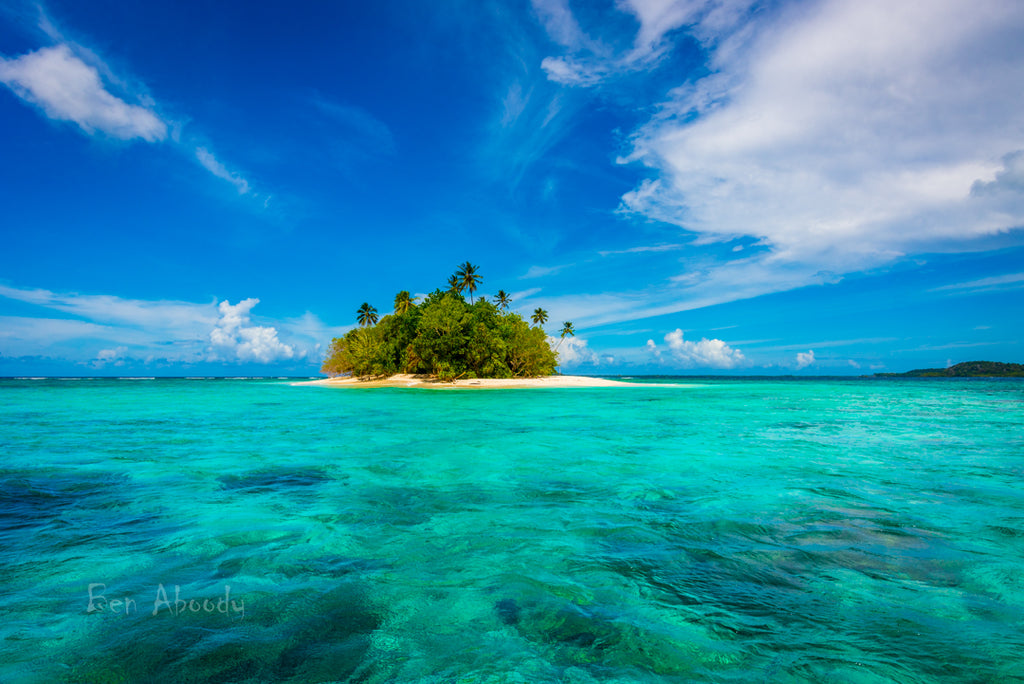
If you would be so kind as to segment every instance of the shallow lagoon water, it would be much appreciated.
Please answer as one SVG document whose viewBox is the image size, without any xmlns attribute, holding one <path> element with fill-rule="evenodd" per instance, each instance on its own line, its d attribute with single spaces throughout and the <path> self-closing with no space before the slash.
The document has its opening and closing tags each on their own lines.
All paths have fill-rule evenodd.
<svg viewBox="0 0 1024 684">
<path fill-rule="evenodd" d="M 991 380 L 815 380 L 700 379 L 640 388 L 450 391 L 295 387 L 278 380 L 0 380 L 0 681 L 391 682 L 899 682 L 1024 681 L 1024 382 Z"/>
</svg>

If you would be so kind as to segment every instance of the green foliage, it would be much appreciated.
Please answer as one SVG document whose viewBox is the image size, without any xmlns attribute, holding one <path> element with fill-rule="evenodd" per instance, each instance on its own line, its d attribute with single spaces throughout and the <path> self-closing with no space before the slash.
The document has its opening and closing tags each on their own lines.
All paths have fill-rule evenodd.
<svg viewBox="0 0 1024 684">
<path fill-rule="evenodd" d="M 460 265 L 455 275 L 461 285 L 461 289 L 470 292 L 471 303 L 473 303 L 473 294 L 477 288 L 478 284 L 482 282 L 482 278 L 477 272 L 478 267 L 467 261 Z"/>
<path fill-rule="evenodd" d="M 903 373 L 881 373 L 875 375 L 879 377 L 1024 377 L 1024 364 L 983 361 L 973 361 L 960 363 L 944 369 L 918 369 Z"/>
<path fill-rule="evenodd" d="M 408 291 L 403 290 L 396 294 L 394 305 L 394 311 L 397 316 L 408 312 L 415 304 L 415 298 L 411 297 Z"/>
<path fill-rule="evenodd" d="M 531 377 L 553 374 L 557 361 L 557 353 L 550 348 L 546 335 L 540 327 L 531 327 L 517 314 L 504 311 L 484 298 L 468 304 L 459 291 L 449 283 L 449 290 L 435 290 L 421 304 L 407 303 L 408 292 L 402 291 L 396 299 L 396 314 L 385 316 L 376 323 L 357 328 L 332 341 L 321 370 L 329 375 L 350 374 L 361 377 L 389 375 L 400 372 L 435 375 L 440 379 Z M 360 309 L 360 322 L 365 312 Z"/>
<path fill-rule="evenodd" d="M 360 325 L 365 327 L 375 325 L 378 320 L 377 310 L 368 303 L 363 303 L 357 312 L 357 315 Z"/>
</svg>

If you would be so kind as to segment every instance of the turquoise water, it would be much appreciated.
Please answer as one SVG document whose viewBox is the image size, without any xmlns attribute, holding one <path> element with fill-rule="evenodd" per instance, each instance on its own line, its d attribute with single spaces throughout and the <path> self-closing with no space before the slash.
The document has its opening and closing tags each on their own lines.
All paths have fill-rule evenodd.
<svg viewBox="0 0 1024 684">
<path fill-rule="evenodd" d="M 827 682 L 1023 682 L 1024 665 L 1024 382 L 980 380 L 687 380 L 688 387 L 455 391 L 297 387 L 278 381 L 0 380 L 0 679 L 4 682 Z"/>
</svg>

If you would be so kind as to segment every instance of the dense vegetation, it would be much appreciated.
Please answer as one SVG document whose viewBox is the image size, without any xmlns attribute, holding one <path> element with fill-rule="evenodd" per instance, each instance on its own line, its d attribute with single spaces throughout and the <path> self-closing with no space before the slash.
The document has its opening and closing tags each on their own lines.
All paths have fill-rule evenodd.
<svg viewBox="0 0 1024 684">
<path fill-rule="evenodd" d="M 879 377 L 1024 377 L 1024 364 L 983 361 L 972 361 L 957 364 L 948 368 L 936 369 L 918 369 L 903 373 L 891 373 L 875 374 Z"/>
<path fill-rule="evenodd" d="M 398 373 L 429 374 L 441 379 L 533 377 L 552 374 L 557 364 L 557 351 L 551 349 L 542 326 L 549 314 L 542 309 L 536 309 L 531 317 L 532 327 L 518 314 L 507 310 L 512 299 L 501 289 L 495 297 L 496 305 L 484 297 L 474 298 L 473 294 L 482 280 L 475 266 L 466 261 L 450 279 L 446 290 L 437 289 L 418 304 L 408 291 L 398 292 L 394 302 L 394 313 L 379 317 L 375 308 L 365 302 L 356 313 L 360 327 L 332 341 L 321 370 L 329 375 L 383 376 Z M 565 322 L 561 338 L 574 335 L 573 323 Z M 470 302 L 466 301 L 463 292 L 469 292 Z"/>
</svg>

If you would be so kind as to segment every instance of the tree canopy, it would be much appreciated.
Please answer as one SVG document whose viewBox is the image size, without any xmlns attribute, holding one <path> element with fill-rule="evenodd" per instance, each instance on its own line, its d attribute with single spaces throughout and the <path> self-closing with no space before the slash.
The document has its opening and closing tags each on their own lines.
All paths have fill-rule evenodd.
<svg viewBox="0 0 1024 684">
<path fill-rule="evenodd" d="M 533 377 L 552 374 L 557 364 L 557 352 L 550 348 L 545 331 L 539 326 L 530 326 L 518 313 L 505 311 L 483 298 L 467 303 L 461 291 L 473 292 L 481 279 L 474 266 L 467 262 L 460 267 L 462 278 L 450 277 L 446 289 L 437 289 L 418 304 L 404 289 L 395 297 L 395 313 L 378 319 L 375 310 L 367 303 L 356 312 L 361 326 L 332 341 L 321 370 L 332 375 L 380 376 L 403 372 L 434 375 L 440 379 Z"/>
</svg>

